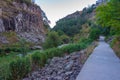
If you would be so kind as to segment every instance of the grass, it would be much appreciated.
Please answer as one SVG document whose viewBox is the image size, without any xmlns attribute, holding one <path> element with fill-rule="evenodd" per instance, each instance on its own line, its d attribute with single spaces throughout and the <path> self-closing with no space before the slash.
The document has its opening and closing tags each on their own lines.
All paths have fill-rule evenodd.
<svg viewBox="0 0 120 80">
<path fill-rule="evenodd" d="M 111 46 L 115 52 L 118 57 L 120 58 L 120 43 L 119 39 L 115 38 L 111 43 Z"/>
<path fill-rule="evenodd" d="M 0 65 L 4 63 L 8 63 L 15 59 L 16 59 L 16 57 L 15 53 L 13 53 L 9 54 L 10 55 L 0 57 Z"/>
<path fill-rule="evenodd" d="M 0 80 L 2 80 L 3 76 L 5 80 L 9 77 L 10 73 L 9 68 L 8 64 L 9 66 L 9 63 L 17 59 L 18 57 L 17 58 L 16 53 L 13 53 L 9 54 L 10 55 L 0 57 Z"/>
<path fill-rule="evenodd" d="M 28 55 L 23 58 L 18 58 L 16 55 L 16 53 L 11 54 L 6 56 L 0 57 L 0 79 L 1 80 L 1 79 L 6 80 L 12 77 L 13 79 L 17 80 L 21 79 L 26 75 L 27 75 L 28 71 L 39 69 L 39 68 L 44 67 L 45 63 L 46 65 L 48 60 L 53 58 L 54 57 L 59 57 L 63 56 L 67 54 L 71 54 L 73 52 L 79 51 L 87 48 L 92 42 L 91 40 L 87 39 L 82 39 L 79 43 L 75 43 L 67 45 L 68 46 L 64 46 L 60 48 L 52 48 L 42 51 L 36 50 L 38 51 L 33 51 L 33 53 Z M 90 54 L 93 49 L 94 48 L 90 47 L 86 50 L 86 55 L 82 56 L 84 57 L 84 59 L 80 58 L 83 60 L 83 63 L 87 58 L 89 54 Z M 27 60 L 27 62 L 31 62 L 27 64 L 26 61 L 26 57 L 28 57 Z M 22 75 L 21 72 L 23 72 L 27 73 L 23 75 Z M 23 67 L 18 67 L 21 65 Z M 28 70 L 28 68 L 30 69 L 32 70 Z M 32 65 L 30 66 L 27 65 Z M 22 71 L 21 70 L 22 68 Z"/>
</svg>

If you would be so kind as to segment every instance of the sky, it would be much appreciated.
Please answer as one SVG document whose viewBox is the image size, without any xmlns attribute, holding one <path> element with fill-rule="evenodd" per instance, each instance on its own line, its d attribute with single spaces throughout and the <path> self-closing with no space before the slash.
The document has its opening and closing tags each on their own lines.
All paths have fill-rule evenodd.
<svg viewBox="0 0 120 80">
<path fill-rule="evenodd" d="M 87 7 L 97 2 L 95 1 L 97 0 L 36 0 L 35 3 L 39 5 L 41 8 L 46 14 L 48 18 L 51 22 L 50 26 L 52 27 L 55 26 L 56 21 L 57 21 L 62 18 L 68 15 L 69 14 L 73 13 L 77 11 L 81 11 L 84 7 Z"/>
</svg>

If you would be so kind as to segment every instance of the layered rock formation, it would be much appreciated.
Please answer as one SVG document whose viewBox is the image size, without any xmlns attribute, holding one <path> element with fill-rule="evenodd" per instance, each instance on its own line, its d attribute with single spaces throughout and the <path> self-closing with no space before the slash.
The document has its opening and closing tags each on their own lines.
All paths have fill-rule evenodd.
<svg viewBox="0 0 120 80">
<path fill-rule="evenodd" d="M 25 39 L 29 42 L 37 43 L 41 43 L 44 42 L 45 38 L 45 33 L 46 35 L 44 24 L 43 18 L 42 14 L 43 12 L 40 7 L 35 4 L 31 3 L 31 4 L 16 2 L 6 0 L 2 0 L 1 2 L 0 0 L 0 33 L 11 32 L 15 32 L 17 36 L 21 37 Z M 2 37 L 5 35 L 0 35 Z"/>
</svg>

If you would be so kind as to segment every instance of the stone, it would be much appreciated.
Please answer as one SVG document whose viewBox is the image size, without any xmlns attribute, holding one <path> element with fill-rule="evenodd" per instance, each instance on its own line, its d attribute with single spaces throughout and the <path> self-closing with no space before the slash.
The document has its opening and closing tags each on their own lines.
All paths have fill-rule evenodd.
<svg viewBox="0 0 120 80">
<path fill-rule="evenodd" d="M 65 68 L 66 71 L 70 71 L 71 70 L 73 65 L 73 61 L 70 61 Z"/>
<path fill-rule="evenodd" d="M 28 77 L 30 80 L 38 80 L 36 79 L 41 80 L 75 80 L 81 69 L 81 65 L 84 65 L 80 63 L 80 59 L 81 53 L 79 52 L 75 52 L 69 55 L 67 55 L 63 57 L 55 57 L 47 62 L 50 64 L 46 64 L 46 66 L 36 72 L 36 71 L 30 74 L 33 75 Z M 32 79 L 33 78 L 35 79 Z"/>
<path fill-rule="evenodd" d="M 2 8 L 0 8 L 0 16 L 2 16 Z"/>
<path fill-rule="evenodd" d="M 27 6 L 24 2 L 23 4 L 23 9 L 26 10 L 27 10 Z"/>
<path fill-rule="evenodd" d="M 0 37 L 0 42 L 4 44 L 8 44 L 10 42 L 5 38 L 7 37 L 1 36 Z"/>
<path fill-rule="evenodd" d="M 40 46 L 34 46 L 30 49 L 37 50 L 35 49 L 40 49 L 41 51 L 42 47 Z"/>
<path fill-rule="evenodd" d="M 71 70 L 70 72 L 66 72 L 65 75 L 67 75 L 67 76 L 72 74 L 73 72 Z"/>
<path fill-rule="evenodd" d="M 3 21 L 4 20 L 0 19 L 0 32 L 4 32 L 5 30 L 4 23 L 3 25 Z"/>
</svg>

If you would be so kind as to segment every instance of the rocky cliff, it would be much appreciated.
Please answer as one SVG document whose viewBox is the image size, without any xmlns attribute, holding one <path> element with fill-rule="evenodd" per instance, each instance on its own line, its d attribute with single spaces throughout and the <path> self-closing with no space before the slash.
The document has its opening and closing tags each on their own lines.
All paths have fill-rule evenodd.
<svg viewBox="0 0 120 80">
<path fill-rule="evenodd" d="M 1 32 L 0 39 L 0 43 L 5 43 L 3 44 L 8 43 L 6 44 L 10 43 L 9 38 L 8 40 L 6 36 L 3 35 L 6 33 L 8 34 L 12 32 L 13 33 L 17 36 L 21 38 L 23 38 L 29 42 L 35 43 L 38 44 L 42 44 L 40 43 L 44 42 L 45 38 L 45 34 L 46 34 L 44 25 L 44 21 L 43 18 L 44 20 L 43 12 L 40 7 L 35 4 L 31 3 L 18 2 L 14 0 L 13 1 L 11 0 L 0 0 L 0 34 Z M 15 38 L 17 42 L 17 40 L 19 39 Z"/>
</svg>

